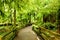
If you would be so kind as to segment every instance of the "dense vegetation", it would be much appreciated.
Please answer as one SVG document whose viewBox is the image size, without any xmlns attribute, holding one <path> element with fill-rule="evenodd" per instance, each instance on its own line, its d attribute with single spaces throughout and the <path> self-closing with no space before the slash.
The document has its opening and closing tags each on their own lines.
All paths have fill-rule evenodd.
<svg viewBox="0 0 60 40">
<path fill-rule="evenodd" d="M 56 32 L 57 31 L 57 29 L 60 30 L 60 29 L 58 29 L 58 28 L 60 28 L 60 26 L 59 26 L 60 24 L 59 23 L 60 23 L 59 19 L 60 20 L 59 16 L 60 17 L 59 13 L 60 14 L 60 1 L 59 0 L 0 0 L 0 40 L 2 40 L 3 39 L 3 40 L 13 40 L 14 37 L 15 35 L 16 30 L 20 29 L 26 26 L 32 24 L 32 25 L 36 25 L 33 27 L 33 29 L 36 32 L 37 31 L 37 34 L 39 34 L 41 32 L 39 31 L 39 27 L 42 27 L 49 30 Z M 37 26 L 37 30 L 35 26 Z M 44 33 L 45 36 L 46 32 Z M 42 30 L 43 32 L 42 33 L 43 33 L 44 31 Z M 48 36 L 50 36 L 50 34 Z M 9 38 L 8 36 L 10 36 Z M 15 17 L 15 20 L 14 20 Z M 14 16 L 14 15 L 16 15 Z M 14 26 L 14 25 L 16 25 Z M 3 34 L 5 34 L 3 35 Z M 13 37 L 11 38 L 11 37 Z M 58 26 L 58 27 L 57 26 Z M 14 29 L 14 30 L 13 29 Z M 59 32 L 59 31 L 58 31 Z M 48 33 L 48 32 L 47 32 Z M 14 35 L 14 36 L 13 35 Z M 3 38 L 4 38 L 4 39 Z"/>
</svg>

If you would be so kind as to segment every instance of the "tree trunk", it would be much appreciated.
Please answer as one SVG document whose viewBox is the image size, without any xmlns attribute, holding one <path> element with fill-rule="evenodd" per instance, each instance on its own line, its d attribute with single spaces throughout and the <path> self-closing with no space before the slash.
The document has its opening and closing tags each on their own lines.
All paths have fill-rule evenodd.
<svg viewBox="0 0 60 40">
<path fill-rule="evenodd" d="M 60 35 L 60 10 L 59 8 L 57 15 L 57 27 L 58 29 L 57 31 Z"/>
<path fill-rule="evenodd" d="M 16 26 L 16 10 L 14 10 L 14 29 Z"/>
</svg>

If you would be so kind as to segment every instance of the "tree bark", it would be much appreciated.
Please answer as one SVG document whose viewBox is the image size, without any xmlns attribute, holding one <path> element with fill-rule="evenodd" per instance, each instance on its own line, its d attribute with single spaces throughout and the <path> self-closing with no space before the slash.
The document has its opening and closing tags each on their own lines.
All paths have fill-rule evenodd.
<svg viewBox="0 0 60 40">
<path fill-rule="evenodd" d="M 57 14 L 57 27 L 58 29 L 57 31 L 60 35 L 60 7 Z"/>
<path fill-rule="evenodd" d="M 16 10 L 14 10 L 14 29 L 16 26 Z"/>
</svg>

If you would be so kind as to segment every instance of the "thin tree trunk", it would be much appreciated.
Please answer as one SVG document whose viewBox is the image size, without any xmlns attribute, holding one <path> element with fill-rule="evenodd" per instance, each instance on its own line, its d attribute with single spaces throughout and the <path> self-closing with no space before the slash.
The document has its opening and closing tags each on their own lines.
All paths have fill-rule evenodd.
<svg viewBox="0 0 60 40">
<path fill-rule="evenodd" d="M 14 10 L 14 29 L 16 26 L 16 10 Z"/>
<path fill-rule="evenodd" d="M 60 35 L 60 10 L 59 8 L 57 15 L 57 27 L 58 29 L 57 31 Z"/>
</svg>

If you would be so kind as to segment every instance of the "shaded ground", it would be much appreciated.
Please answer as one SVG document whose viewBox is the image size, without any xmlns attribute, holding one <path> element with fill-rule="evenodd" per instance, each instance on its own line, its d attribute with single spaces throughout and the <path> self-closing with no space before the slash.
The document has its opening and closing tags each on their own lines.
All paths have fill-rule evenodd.
<svg viewBox="0 0 60 40">
<path fill-rule="evenodd" d="M 19 30 L 18 34 L 15 38 L 14 40 L 40 40 L 37 36 L 32 30 L 32 27 L 30 26 L 25 28 L 24 28 L 20 30 Z"/>
</svg>

